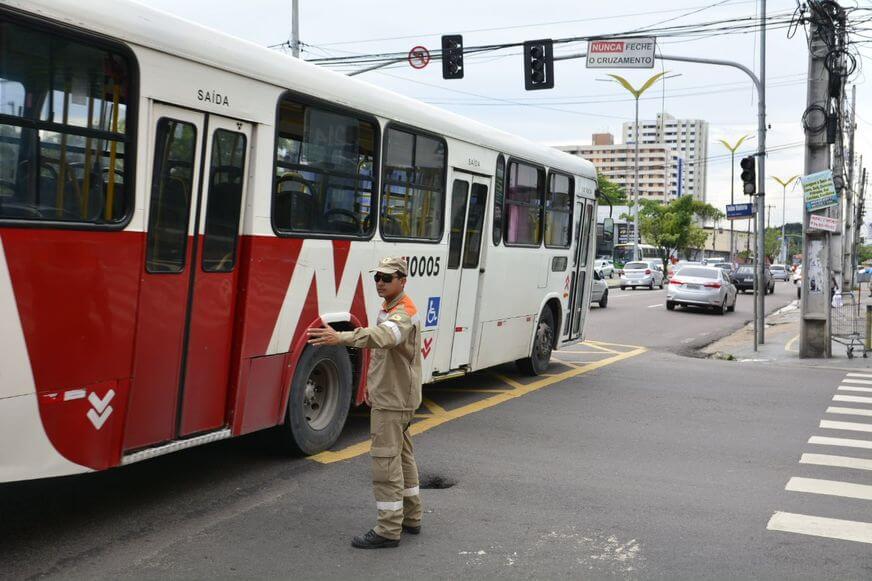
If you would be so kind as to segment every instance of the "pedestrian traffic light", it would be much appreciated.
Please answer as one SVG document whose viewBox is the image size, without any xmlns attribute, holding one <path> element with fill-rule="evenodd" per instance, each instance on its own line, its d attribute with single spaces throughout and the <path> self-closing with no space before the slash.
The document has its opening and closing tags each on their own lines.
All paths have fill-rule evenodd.
<svg viewBox="0 0 872 581">
<path fill-rule="evenodd" d="M 554 87 L 553 66 L 553 42 L 550 38 L 541 40 L 529 41 L 524 42 L 524 62 L 525 90 L 549 89 Z"/>
<path fill-rule="evenodd" d="M 743 190 L 745 195 L 754 195 L 756 192 L 756 164 L 754 156 L 749 156 L 741 159 L 740 166 L 742 170 L 741 177 L 743 184 Z"/>
<path fill-rule="evenodd" d="M 442 73 L 443 79 L 462 79 L 464 75 L 463 64 L 463 44 L 462 35 L 442 35 Z"/>
</svg>

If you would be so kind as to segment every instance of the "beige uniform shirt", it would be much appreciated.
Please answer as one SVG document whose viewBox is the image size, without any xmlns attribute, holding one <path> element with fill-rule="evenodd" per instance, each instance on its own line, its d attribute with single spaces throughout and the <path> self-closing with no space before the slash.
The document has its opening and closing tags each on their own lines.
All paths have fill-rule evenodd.
<svg viewBox="0 0 872 581">
<path fill-rule="evenodd" d="M 372 349 L 366 387 L 372 409 L 404 411 L 415 411 L 419 406 L 422 398 L 421 385 L 421 339 L 420 322 L 415 305 L 409 297 L 402 293 L 389 303 L 384 304 L 378 316 L 376 326 L 338 333 L 343 346 Z"/>
</svg>

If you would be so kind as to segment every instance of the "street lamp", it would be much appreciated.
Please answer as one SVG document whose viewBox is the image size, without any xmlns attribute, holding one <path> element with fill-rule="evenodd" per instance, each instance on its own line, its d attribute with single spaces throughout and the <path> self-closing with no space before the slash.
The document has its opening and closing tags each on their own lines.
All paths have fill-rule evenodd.
<svg viewBox="0 0 872 581">
<path fill-rule="evenodd" d="M 633 87 L 627 79 L 615 74 L 607 74 L 625 88 L 634 96 L 635 102 L 635 151 L 634 174 L 634 189 L 633 204 L 634 208 L 633 215 L 634 222 L 633 243 L 633 260 L 637 262 L 640 258 L 639 253 L 639 142 L 639 99 L 642 94 L 656 83 L 660 79 L 667 74 L 668 71 L 663 71 L 652 76 L 643 84 L 637 89 Z"/>
<path fill-rule="evenodd" d="M 781 260 L 782 264 L 786 264 L 787 258 L 787 247 L 785 235 L 786 213 L 786 187 L 799 178 L 799 175 L 795 175 L 786 180 L 782 180 L 781 178 L 773 176 L 773 179 L 781 185 L 783 189 L 782 208 L 782 233 L 781 231 L 782 245 Z"/>
<path fill-rule="evenodd" d="M 735 181 L 734 177 L 735 169 L 735 153 L 741 145 L 746 139 L 753 139 L 753 135 L 747 134 L 738 139 L 738 140 L 734 145 L 730 145 L 725 139 L 718 140 L 730 151 L 731 155 L 731 205 L 735 203 L 734 198 L 734 185 Z M 730 221 L 730 261 L 731 263 L 735 262 L 734 226 L 734 222 Z"/>
</svg>

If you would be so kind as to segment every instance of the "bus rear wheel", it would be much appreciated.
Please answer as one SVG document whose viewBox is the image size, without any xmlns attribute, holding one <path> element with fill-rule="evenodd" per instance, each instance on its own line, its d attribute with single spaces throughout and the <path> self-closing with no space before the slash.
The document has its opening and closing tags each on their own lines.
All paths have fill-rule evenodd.
<svg viewBox="0 0 872 581">
<path fill-rule="evenodd" d="M 536 376 L 545 372 L 549 365 L 554 342 L 555 332 L 555 327 L 554 316 L 550 308 L 546 307 L 540 316 L 533 343 L 532 350 L 530 357 L 522 359 L 516 361 L 517 366 L 522 373 L 532 376 Z"/>
<path fill-rule="evenodd" d="M 346 421 L 351 402 L 352 390 L 352 367 L 348 351 L 343 347 L 335 346 L 307 347 L 298 361 L 291 387 L 285 424 L 288 443 L 293 451 L 307 455 L 318 453 L 328 448 L 336 442 Z"/>
</svg>

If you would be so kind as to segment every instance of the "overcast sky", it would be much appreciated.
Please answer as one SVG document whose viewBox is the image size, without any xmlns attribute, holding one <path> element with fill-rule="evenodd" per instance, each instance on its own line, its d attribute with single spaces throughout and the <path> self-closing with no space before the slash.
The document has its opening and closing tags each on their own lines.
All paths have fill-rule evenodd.
<svg viewBox="0 0 872 581">
<path fill-rule="evenodd" d="M 656 2 L 637 0 L 611 0 L 607 2 L 552 0 L 484 2 L 446 0 L 430 5 L 404 0 L 349 1 L 341 0 L 301 0 L 300 34 L 306 58 L 364 53 L 405 52 L 417 45 L 439 50 L 441 34 L 463 33 L 465 46 L 613 33 L 657 25 L 666 26 L 756 15 L 758 0 L 671 0 Z M 589 143 L 593 132 L 612 132 L 618 140 L 622 122 L 633 119 L 633 101 L 626 91 L 613 83 L 599 81 L 608 71 L 623 74 L 637 86 L 652 74 L 652 70 L 599 71 L 585 68 L 583 59 L 555 63 L 556 88 L 549 91 L 525 92 L 520 52 L 516 49 L 465 60 L 465 79 L 444 81 L 438 60 L 419 71 L 405 64 L 364 74 L 359 78 L 544 143 Z M 756 134 L 756 96 L 746 75 L 735 69 L 668 61 L 664 66 L 675 77 L 647 93 L 640 103 L 640 117 L 651 120 L 663 109 L 675 117 L 704 119 L 709 122 L 709 154 L 708 201 L 723 210 L 730 197 L 730 161 L 718 139 L 733 141 L 746 134 Z M 785 28 L 769 31 L 767 42 L 768 149 L 779 148 L 767 158 L 767 175 L 787 178 L 803 172 L 803 132 L 799 121 L 805 108 L 808 55 L 805 37 L 801 31 L 788 40 Z M 146 4 L 265 46 L 286 42 L 291 30 L 291 0 L 251 0 L 233 3 L 201 0 L 141 0 Z M 756 33 L 702 38 L 664 38 L 657 42 L 662 54 L 735 60 L 759 72 L 759 44 Z M 872 105 L 862 69 L 855 76 L 858 96 L 856 150 L 872 162 Z M 771 225 L 781 225 L 783 189 L 770 178 L 766 205 L 772 205 Z M 787 191 L 787 222 L 801 220 L 800 187 Z M 768 15 L 793 13 L 795 0 L 768 0 Z M 557 55 L 583 51 L 587 43 L 557 46 Z M 756 141 L 751 139 L 736 155 L 752 153 Z M 872 7 L 868 0 L 858 3 Z"/>
</svg>

